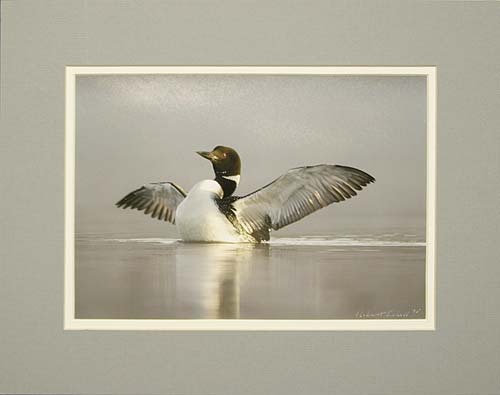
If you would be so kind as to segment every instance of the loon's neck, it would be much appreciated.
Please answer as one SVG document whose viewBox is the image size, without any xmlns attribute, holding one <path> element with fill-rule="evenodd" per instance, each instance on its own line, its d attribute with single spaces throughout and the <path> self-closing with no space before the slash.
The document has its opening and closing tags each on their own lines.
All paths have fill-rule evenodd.
<svg viewBox="0 0 500 395">
<path fill-rule="evenodd" d="M 216 176 L 215 181 L 218 182 L 221 187 L 223 191 L 223 197 L 225 198 L 231 196 L 234 192 L 236 188 L 238 185 L 240 179 L 240 175 L 227 176 L 227 175 L 216 174 Z"/>
</svg>

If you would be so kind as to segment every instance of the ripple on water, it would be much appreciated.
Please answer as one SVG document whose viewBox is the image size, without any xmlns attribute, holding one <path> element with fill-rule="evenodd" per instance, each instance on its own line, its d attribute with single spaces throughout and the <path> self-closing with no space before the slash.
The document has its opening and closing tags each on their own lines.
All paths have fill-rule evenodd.
<svg viewBox="0 0 500 395">
<path fill-rule="evenodd" d="M 344 247 L 421 247 L 426 245 L 426 242 L 417 241 L 395 240 L 389 240 L 370 238 L 359 238 L 341 237 L 337 238 L 315 237 L 306 237 L 273 238 L 267 243 L 272 246 L 321 246 Z M 170 245 L 183 242 L 179 239 L 150 237 L 152 238 L 126 238 L 104 239 L 101 240 L 124 243 L 138 243 L 157 244 Z"/>
</svg>

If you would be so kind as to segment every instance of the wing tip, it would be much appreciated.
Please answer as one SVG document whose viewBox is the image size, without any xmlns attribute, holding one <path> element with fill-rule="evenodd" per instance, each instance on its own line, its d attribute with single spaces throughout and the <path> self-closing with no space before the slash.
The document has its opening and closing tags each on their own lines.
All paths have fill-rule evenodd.
<svg viewBox="0 0 500 395">
<path fill-rule="evenodd" d="M 363 182 L 362 186 L 366 186 L 367 185 L 375 182 L 377 180 L 372 175 L 360 169 L 348 166 L 340 165 L 333 165 L 339 168 L 348 171 L 357 176 L 361 178 L 358 180 Z"/>
</svg>

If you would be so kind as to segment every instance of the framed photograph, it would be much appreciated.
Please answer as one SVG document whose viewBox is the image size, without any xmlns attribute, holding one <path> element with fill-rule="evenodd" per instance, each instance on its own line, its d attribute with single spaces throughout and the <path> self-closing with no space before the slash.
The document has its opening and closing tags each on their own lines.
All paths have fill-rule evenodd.
<svg viewBox="0 0 500 395">
<path fill-rule="evenodd" d="M 500 282 L 499 203 L 500 189 L 499 2 L 413 1 L 406 2 L 286 1 L 106 1 L 70 0 L 62 1 L 0 1 L 0 282 L 0 394 L 329 395 L 500 395 Z"/>
<path fill-rule="evenodd" d="M 167 66 L 108 67 L 67 66 L 66 75 L 65 329 L 260 330 L 430 330 L 435 329 L 436 67 L 263 67 L 211 67 Z"/>
</svg>

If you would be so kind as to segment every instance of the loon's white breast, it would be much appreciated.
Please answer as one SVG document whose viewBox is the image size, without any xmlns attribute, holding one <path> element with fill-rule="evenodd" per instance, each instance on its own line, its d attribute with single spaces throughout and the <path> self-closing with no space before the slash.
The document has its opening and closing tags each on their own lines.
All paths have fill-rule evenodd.
<svg viewBox="0 0 500 395">
<path fill-rule="evenodd" d="M 223 197 L 223 191 L 219 183 L 213 180 L 203 180 L 195 185 L 189 192 L 186 197 L 179 205 L 176 212 L 176 225 L 180 235 L 184 241 L 197 242 L 246 242 L 245 238 L 237 233 L 234 227 L 219 209 L 214 199 Z"/>
</svg>

